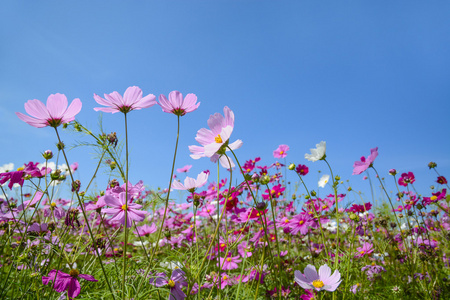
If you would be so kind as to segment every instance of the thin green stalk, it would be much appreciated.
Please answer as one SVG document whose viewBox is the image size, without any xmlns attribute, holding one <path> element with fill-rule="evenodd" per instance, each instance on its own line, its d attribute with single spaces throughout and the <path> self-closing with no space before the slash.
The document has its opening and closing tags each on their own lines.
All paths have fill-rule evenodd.
<svg viewBox="0 0 450 300">
<path fill-rule="evenodd" d="M 125 129 L 126 156 L 126 160 L 125 183 L 125 216 L 124 225 L 125 233 L 124 242 L 123 259 L 123 263 L 122 286 L 122 299 L 124 300 L 126 299 L 125 292 L 126 274 L 127 264 L 127 260 L 128 256 L 127 255 L 128 233 L 128 186 L 129 166 L 129 162 L 128 141 L 127 118 L 127 113 L 124 113 Z"/>
<path fill-rule="evenodd" d="M 165 203 L 165 206 L 163 218 L 161 223 L 161 227 L 159 229 L 156 241 L 156 245 L 150 257 L 149 262 L 144 278 L 147 278 L 147 276 L 150 270 L 151 264 L 153 257 L 159 248 L 159 240 L 161 236 L 162 229 L 164 225 L 165 220 L 167 213 L 167 209 L 170 195 L 174 171 L 177 152 L 179 138 L 180 126 L 180 117 L 181 116 L 177 115 L 178 122 L 177 129 L 177 136 L 174 155 L 171 173 L 169 181 L 169 186 L 167 196 Z M 145 280 L 141 279 L 141 280 L 135 295 L 135 298 L 137 298 L 143 283 Z"/>
<path fill-rule="evenodd" d="M 113 290 L 109 282 L 108 277 L 104 268 L 102 260 L 97 248 L 95 244 L 95 239 L 94 237 L 90 226 L 88 220 L 84 207 L 84 204 L 83 204 L 79 195 L 78 191 L 74 190 L 76 195 L 86 224 L 97 256 L 99 262 L 104 276 L 111 294 L 112 298 L 115 299 Z M 72 172 L 70 167 L 68 167 L 70 178 L 71 176 L 72 186 L 74 182 L 75 182 L 73 176 Z M 62 149 L 62 152 L 64 156 L 67 166 L 70 166 L 69 162 L 65 153 L 64 149 Z M 59 142 L 60 144 L 62 143 L 57 129 L 55 126 L 55 131 Z"/>
</svg>

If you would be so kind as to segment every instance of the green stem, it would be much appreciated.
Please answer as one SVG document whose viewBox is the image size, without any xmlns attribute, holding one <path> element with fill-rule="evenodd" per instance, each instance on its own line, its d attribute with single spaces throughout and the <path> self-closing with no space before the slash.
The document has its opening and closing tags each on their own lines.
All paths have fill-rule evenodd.
<svg viewBox="0 0 450 300">
<path fill-rule="evenodd" d="M 125 294 L 126 272 L 127 266 L 127 260 L 128 256 L 127 255 L 128 233 L 128 187 L 129 165 L 129 159 L 128 161 L 129 155 L 128 148 L 127 117 L 127 113 L 124 113 L 125 129 L 126 158 L 125 184 L 125 218 L 124 222 L 125 232 L 124 242 L 123 259 L 123 264 L 122 287 L 122 299 L 124 300 L 126 299 Z"/>
<path fill-rule="evenodd" d="M 84 207 L 78 192 L 75 188 L 75 193 L 77 197 L 81 210 L 90 235 L 95 251 L 99 262 L 104 276 L 111 294 L 112 298 L 115 299 L 113 290 L 109 282 L 108 277 L 104 268 L 102 260 L 97 248 L 95 244 L 95 239 L 94 237 L 90 226 L 88 220 Z M 62 149 L 62 152 L 65 159 L 65 161 L 68 167 L 70 178 L 71 176 L 72 186 L 74 182 L 74 180 L 73 175 L 70 166 L 69 162 L 65 153 L 64 149 Z M 59 143 L 62 143 L 57 129 L 55 126 L 55 130 Z"/>
</svg>

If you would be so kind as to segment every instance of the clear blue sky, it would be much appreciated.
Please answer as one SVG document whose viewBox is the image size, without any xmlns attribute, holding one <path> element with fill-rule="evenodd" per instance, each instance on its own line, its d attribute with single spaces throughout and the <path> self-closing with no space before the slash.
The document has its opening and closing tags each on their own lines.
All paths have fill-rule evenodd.
<svg viewBox="0 0 450 300">
<path fill-rule="evenodd" d="M 198 110 L 183 117 L 176 168 L 189 164 L 195 165 L 188 174 L 192 176 L 208 168 L 214 177 L 216 167 L 208 159 L 194 160 L 189 157 L 188 145 L 197 144 L 194 138 L 197 130 L 205 126 L 210 114 L 222 111 L 225 104 L 234 111 L 236 119 L 232 140 L 241 139 L 245 144 L 237 153 L 241 161 L 260 156 L 263 163 L 273 163 L 272 151 L 280 144 L 288 144 L 291 148 L 286 162 L 307 163 L 312 174 L 307 177 L 310 187 L 317 189 L 317 169 L 328 173 L 324 162 L 306 162 L 303 155 L 322 140 L 327 142 L 327 156 L 335 172 L 345 179 L 350 179 L 353 187 L 367 192 L 368 182 L 351 175 L 353 162 L 370 153 L 370 148 L 379 146 L 379 156 L 374 164 L 383 177 L 390 168 L 415 172 L 418 188 L 425 193 L 437 176 L 427 168 L 428 162 L 435 161 L 441 174 L 450 179 L 450 2 L 443 1 L 144 1 L 14 1 L 3 1 L 0 7 L 0 123 L 2 130 L 0 166 L 12 161 L 17 167 L 26 161 L 42 161 L 40 154 L 47 149 L 55 149 L 56 136 L 51 128 L 37 129 L 19 120 L 13 112 L 24 112 L 24 103 L 30 99 L 46 100 L 50 93 L 64 93 L 69 99 L 80 98 L 84 105 L 77 120 L 96 131 L 98 118 L 93 93 L 101 95 L 115 91 L 123 93 L 128 86 L 137 85 L 147 94 L 167 94 L 173 90 L 196 94 L 201 104 Z M 176 135 L 176 117 L 162 112 L 159 106 L 129 113 L 129 133 L 131 157 L 130 178 L 133 183 L 141 179 L 151 187 L 167 187 Z M 94 168 L 90 149 L 76 149 L 69 153 L 70 161 L 79 161 L 81 178 L 84 185 Z M 123 138 L 123 115 L 103 114 L 103 127 L 106 132 L 116 131 Z M 63 133 L 65 144 L 72 144 L 74 136 Z M 106 182 L 98 181 L 99 188 L 104 189 Z"/>
</svg>

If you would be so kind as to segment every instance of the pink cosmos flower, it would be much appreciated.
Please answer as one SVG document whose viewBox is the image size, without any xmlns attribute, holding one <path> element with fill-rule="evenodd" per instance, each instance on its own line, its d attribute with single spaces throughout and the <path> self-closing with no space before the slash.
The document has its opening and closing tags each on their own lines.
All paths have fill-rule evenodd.
<svg viewBox="0 0 450 300">
<path fill-rule="evenodd" d="M 402 173 L 402 174 L 398 181 L 398 184 L 405 187 L 409 184 L 411 184 L 415 181 L 415 177 L 413 173 L 411 172 L 407 172 L 409 173 Z"/>
<path fill-rule="evenodd" d="M 125 212 L 127 209 L 127 218 L 126 227 L 132 227 L 132 221 L 140 222 L 144 220 L 147 212 L 138 210 L 142 207 L 141 205 L 127 201 L 126 200 L 126 192 L 120 193 L 118 198 L 111 195 L 105 195 L 104 200 L 106 204 L 113 208 L 102 209 L 102 212 L 107 214 L 114 215 L 110 221 L 116 221 L 121 224 L 125 224 Z M 127 196 L 130 198 L 130 195 Z"/>
<path fill-rule="evenodd" d="M 53 288 L 57 292 L 61 293 L 66 290 L 68 295 L 69 299 L 72 299 L 78 296 L 81 290 L 81 288 L 77 278 L 82 278 L 86 280 L 91 281 L 97 282 L 97 280 L 91 275 L 84 274 L 80 274 L 78 270 L 73 269 L 67 274 L 58 270 L 51 270 L 46 278 L 46 276 L 42 276 L 42 283 L 45 285 L 49 284 L 49 282 L 55 280 Z M 56 279 L 54 278 L 56 274 Z"/>
<path fill-rule="evenodd" d="M 176 169 L 177 172 L 180 173 L 187 173 L 192 167 L 192 165 L 185 165 L 184 167 Z"/>
<path fill-rule="evenodd" d="M 239 256 L 231 257 L 233 256 L 229 256 L 225 258 L 220 257 L 219 259 L 221 268 L 223 270 L 228 270 L 237 269 L 238 267 L 238 263 L 242 262 L 241 261 L 239 258 Z"/>
<path fill-rule="evenodd" d="M 275 151 L 274 149 L 273 154 L 274 158 L 285 158 L 287 156 L 287 152 L 290 149 L 288 145 L 282 144 L 283 145 L 279 145 L 279 146 Z"/>
<path fill-rule="evenodd" d="M 203 128 L 198 131 L 195 139 L 203 146 L 189 146 L 189 150 L 192 152 L 191 157 L 194 159 L 198 159 L 202 157 L 209 157 L 212 162 L 217 162 L 218 159 L 224 168 L 233 168 L 234 164 L 232 160 L 224 155 L 228 148 L 235 150 L 241 147 L 243 143 L 240 139 L 230 144 L 229 143 L 229 139 L 234 128 L 234 114 L 226 105 L 224 108 L 224 116 L 218 113 L 211 115 L 208 121 L 208 125 L 210 129 Z"/>
<path fill-rule="evenodd" d="M 156 98 L 152 93 L 144 97 L 141 89 L 137 86 L 134 86 L 127 88 L 123 96 L 123 97 L 116 91 L 109 94 L 104 94 L 105 99 L 101 97 L 94 93 L 94 98 L 97 103 L 107 107 L 98 107 L 94 108 L 95 111 L 99 111 L 115 113 L 119 112 L 126 113 L 130 112 L 132 110 L 139 110 L 143 108 L 147 108 L 152 106 L 156 104 Z"/>
<path fill-rule="evenodd" d="M 136 227 L 137 230 L 133 232 L 137 235 L 142 236 L 147 236 L 152 233 L 156 232 L 157 228 L 157 227 L 154 222 L 153 224 L 152 222 L 151 226 L 145 224 L 142 226 Z"/>
<path fill-rule="evenodd" d="M 378 155 L 378 147 L 371 149 L 371 153 L 367 158 L 367 160 L 364 156 L 360 158 L 360 161 L 356 161 L 353 166 L 354 169 L 352 175 L 359 175 L 370 167 L 371 167 L 375 159 Z"/>
<path fill-rule="evenodd" d="M 314 265 L 308 265 L 304 270 L 304 274 L 297 270 L 294 272 L 295 276 L 294 280 L 303 288 L 308 290 L 311 289 L 318 291 L 324 290 L 332 292 L 335 291 L 341 282 L 340 277 L 340 272 L 336 269 L 331 276 L 331 269 L 325 264 L 320 267 L 318 274 Z"/>
<path fill-rule="evenodd" d="M 186 95 L 183 101 L 183 95 L 178 91 L 173 91 L 169 93 L 169 100 L 162 93 L 159 97 L 159 104 L 164 112 L 172 113 L 178 116 L 183 116 L 187 113 L 191 112 L 195 110 L 200 106 L 200 102 L 196 103 L 197 99 L 196 95 L 191 93 Z"/>
<path fill-rule="evenodd" d="M 357 252 L 356 257 L 362 257 L 366 255 L 370 255 L 374 250 L 372 243 L 364 242 L 364 244 L 360 247 L 357 248 L 358 254 Z"/>
<path fill-rule="evenodd" d="M 47 100 L 46 106 L 39 100 L 35 99 L 27 101 L 24 106 L 26 111 L 31 117 L 16 111 L 16 115 L 23 121 L 34 127 L 40 128 L 48 126 L 55 127 L 55 128 L 62 124 L 64 124 L 74 120 L 76 115 L 80 112 L 82 105 L 81 101 L 77 98 L 73 100 L 69 107 L 67 99 L 65 95 L 57 93 L 58 94 L 51 94 Z"/>
<path fill-rule="evenodd" d="M 203 186 L 207 183 L 208 177 L 208 175 L 204 172 L 200 172 L 202 173 L 198 174 L 197 179 L 195 179 L 190 177 L 186 177 L 184 181 L 184 185 L 180 182 L 176 180 L 172 182 L 172 188 L 178 190 L 187 190 L 191 192 L 192 192 L 196 191 L 194 190 Z"/>
<path fill-rule="evenodd" d="M 156 277 L 150 279 L 150 284 L 155 285 L 153 286 L 159 287 L 168 286 L 170 289 L 170 293 L 169 300 L 181 300 L 186 298 L 186 294 L 182 290 L 182 286 L 187 287 L 188 285 L 184 271 L 178 268 L 172 271 L 170 280 L 165 273 L 158 273 Z"/>
</svg>

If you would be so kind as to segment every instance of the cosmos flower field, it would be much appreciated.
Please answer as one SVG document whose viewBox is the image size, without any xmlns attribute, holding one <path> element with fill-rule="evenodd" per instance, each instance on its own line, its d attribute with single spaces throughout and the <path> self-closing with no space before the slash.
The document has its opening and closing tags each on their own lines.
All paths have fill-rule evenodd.
<svg viewBox="0 0 450 300">
<path fill-rule="evenodd" d="M 134 110 L 161 108 L 164 113 L 173 114 L 178 123 L 199 107 L 196 95 L 173 91 L 167 96 L 144 95 L 140 87 L 128 87 L 123 95 L 117 92 L 93 97 L 99 106 L 94 110 L 114 114 L 125 128 L 125 136 L 119 140 L 116 134 L 92 131 L 75 120 L 76 115 L 83 112 L 81 99 L 74 99 L 70 104 L 64 94 L 51 94 L 45 104 L 36 99 L 25 102 L 25 113 L 16 113 L 21 120 L 40 130 L 53 130 L 59 142 L 54 150 L 42 150 L 43 161 L 39 162 L 27 161 L 17 168 L 6 162 L 0 169 L 0 299 L 295 299 L 450 299 L 450 229 L 448 183 L 445 174 L 440 174 L 437 162 L 430 162 L 422 172 L 434 172 L 436 177 L 431 190 L 416 191 L 414 172 L 397 173 L 396 169 L 376 170 L 377 148 L 369 149 L 353 162 L 353 176 L 374 175 L 386 201 L 376 206 L 373 199 L 366 199 L 343 182 L 327 159 L 326 142 L 322 141 L 302 157 L 289 157 L 289 145 L 281 145 L 273 151 L 273 165 L 262 165 L 259 157 L 239 158 L 239 149 L 246 144 L 233 134 L 235 115 L 228 106 L 205 121 L 208 127 L 199 129 L 195 138 L 198 143 L 189 147 L 194 165 L 197 159 L 208 159 L 218 167 L 220 174 L 207 171 L 190 175 L 190 165 L 177 169 L 175 149 L 169 185 L 158 190 L 147 189 L 145 178 L 138 182 L 129 182 L 129 143 L 126 125 Z M 63 139 L 68 129 L 88 136 L 102 156 L 92 163 L 98 167 L 90 177 L 75 181 L 77 169 L 83 167 L 72 160 Z M 312 164 L 322 164 L 325 172 L 316 185 L 308 186 L 304 180 Z M 103 190 L 95 190 L 92 183 L 99 169 L 109 170 L 111 181 L 95 183 Z M 329 185 L 334 193 L 319 197 L 317 190 Z M 294 192 L 287 188 L 286 175 L 299 186 Z M 350 193 L 358 194 L 360 202 L 346 201 Z M 285 164 L 280 161 L 298 161 Z"/>
</svg>

